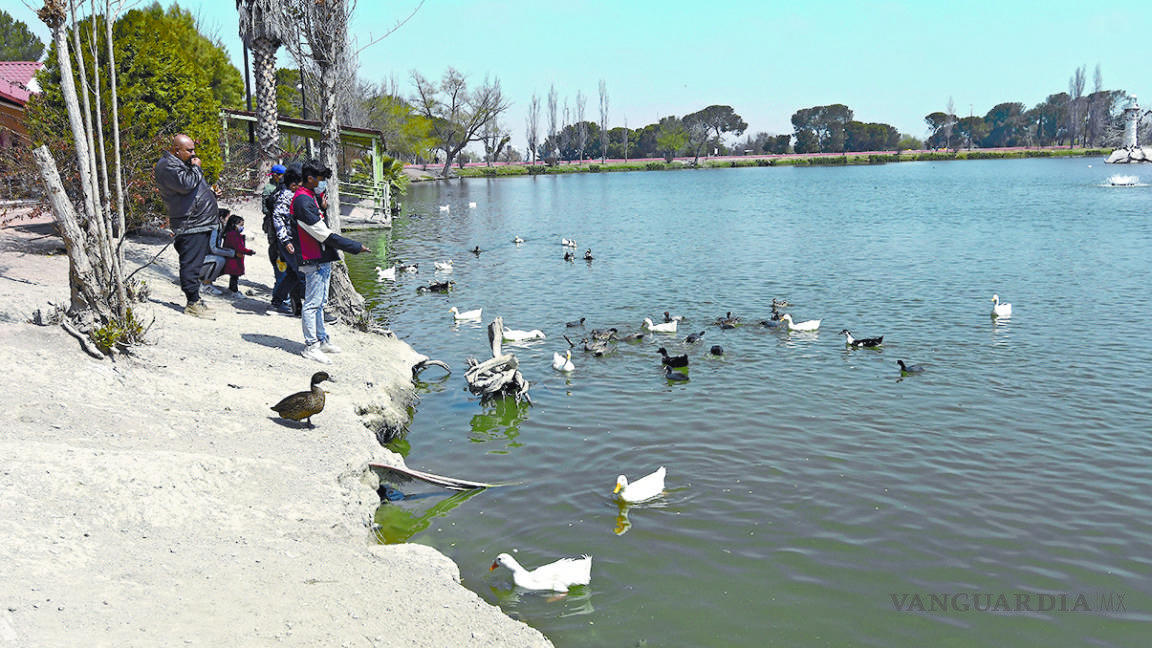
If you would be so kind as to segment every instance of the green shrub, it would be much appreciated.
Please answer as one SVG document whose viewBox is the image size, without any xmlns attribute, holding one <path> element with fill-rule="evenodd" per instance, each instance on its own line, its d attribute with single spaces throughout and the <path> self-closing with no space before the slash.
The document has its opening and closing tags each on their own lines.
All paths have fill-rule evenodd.
<svg viewBox="0 0 1152 648">
<path fill-rule="evenodd" d="M 645 170 L 664 170 L 667 168 L 665 163 L 657 162 L 649 162 L 645 164 Z"/>
</svg>

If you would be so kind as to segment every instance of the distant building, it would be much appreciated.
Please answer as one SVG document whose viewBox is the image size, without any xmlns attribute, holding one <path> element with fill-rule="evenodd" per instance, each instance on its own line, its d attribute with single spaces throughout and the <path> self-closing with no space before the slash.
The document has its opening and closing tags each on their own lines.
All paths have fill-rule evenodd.
<svg viewBox="0 0 1152 648">
<path fill-rule="evenodd" d="M 0 61 L 0 148 L 7 148 L 20 145 L 21 140 L 27 136 L 25 120 L 25 107 L 32 94 L 37 94 L 40 90 L 34 78 L 36 74 L 44 65 L 33 61 L 18 62 Z"/>
</svg>

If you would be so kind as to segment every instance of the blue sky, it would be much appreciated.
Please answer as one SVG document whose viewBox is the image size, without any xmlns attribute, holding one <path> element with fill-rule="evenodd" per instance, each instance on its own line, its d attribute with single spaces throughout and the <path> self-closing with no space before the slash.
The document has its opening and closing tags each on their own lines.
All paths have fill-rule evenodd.
<svg viewBox="0 0 1152 648">
<path fill-rule="evenodd" d="M 749 123 L 749 132 L 791 133 L 791 115 L 798 109 L 834 103 L 847 104 L 862 122 L 885 122 L 917 137 L 925 137 L 924 115 L 945 109 L 950 97 L 958 115 L 983 114 L 999 102 L 1018 101 L 1030 108 L 1050 94 L 1066 90 L 1076 67 L 1086 66 L 1088 92 L 1099 64 L 1105 89 L 1123 89 L 1152 103 L 1148 82 L 1152 77 L 1145 48 L 1152 25 L 1152 2 L 1071 3 L 1059 0 L 939 1 L 730 0 L 713 4 L 678 0 L 574 0 L 527 3 L 522 0 L 426 0 L 414 17 L 394 34 L 360 52 L 361 76 L 375 82 L 394 77 L 404 94 L 411 94 L 410 70 L 436 79 L 451 65 L 477 83 L 487 75 L 498 78 L 512 106 L 502 121 L 517 148 L 523 149 L 526 108 L 534 91 L 545 105 L 550 85 L 574 109 L 578 90 L 586 96 L 585 120 L 599 121 L 599 80 L 606 81 L 611 126 L 641 127 L 667 115 L 681 116 L 712 104 L 728 104 Z M 185 0 L 179 4 L 199 17 L 203 30 L 222 39 L 239 70 L 243 68 L 233 0 Z M 417 7 L 419 0 L 359 0 L 352 33 L 362 46 Z M 22 0 L 0 0 L 0 5 L 47 40 L 47 31 Z"/>
</svg>

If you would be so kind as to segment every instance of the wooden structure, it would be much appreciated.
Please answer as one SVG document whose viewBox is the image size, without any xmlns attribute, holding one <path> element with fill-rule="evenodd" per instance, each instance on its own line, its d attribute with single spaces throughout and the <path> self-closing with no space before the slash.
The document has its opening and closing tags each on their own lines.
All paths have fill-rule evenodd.
<svg viewBox="0 0 1152 648">
<path fill-rule="evenodd" d="M 373 209 L 373 219 L 388 222 L 389 182 L 383 178 L 383 161 L 387 146 L 382 131 L 364 128 L 344 126 L 340 128 L 341 146 L 367 151 L 371 160 L 371 181 L 366 184 L 340 179 L 340 194 L 371 202 Z M 317 141 L 321 135 L 321 122 L 280 116 L 277 120 L 281 136 L 286 135 L 298 136 L 310 141 Z M 225 109 L 220 112 L 225 135 L 223 139 L 225 160 L 229 157 L 227 131 L 230 121 L 254 125 L 257 119 L 255 112 Z"/>
</svg>

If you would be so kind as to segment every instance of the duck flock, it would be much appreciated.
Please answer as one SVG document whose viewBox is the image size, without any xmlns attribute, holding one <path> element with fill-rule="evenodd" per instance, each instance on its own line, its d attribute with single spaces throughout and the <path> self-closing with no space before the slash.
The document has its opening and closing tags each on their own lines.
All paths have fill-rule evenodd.
<svg viewBox="0 0 1152 648">
<path fill-rule="evenodd" d="M 553 370 L 566 374 L 577 370 L 577 363 L 573 361 L 573 350 L 600 357 L 612 354 L 620 343 L 636 343 L 648 336 L 670 341 L 680 338 L 680 326 L 687 323 L 686 317 L 666 311 L 655 317 L 644 317 L 634 332 L 621 331 L 618 327 L 591 328 L 585 316 L 565 323 L 565 348 L 552 354 L 551 365 Z M 585 555 L 577 558 L 567 557 L 529 570 L 508 553 L 500 553 L 489 569 L 504 568 L 511 571 L 514 585 L 529 590 L 566 592 L 572 587 L 589 584 L 591 577 L 592 556 Z M 749 325 L 789 334 L 818 332 L 823 319 L 797 320 L 785 310 L 793 306 L 787 299 L 772 299 L 770 316 L 766 319 L 754 318 L 747 321 L 731 312 L 716 317 L 711 324 L 722 331 Z M 624 505 L 642 503 L 662 497 L 665 492 L 666 467 L 661 466 L 653 472 L 631 482 L 624 474 L 617 477 L 614 494 Z M 671 355 L 662 341 L 653 364 L 658 363 L 663 377 L 671 385 L 689 382 L 690 354 Z M 844 336 L 846 349 L 882 349 L 884 336 L 858 338 L 846 327 L 838 333 Z M 504 342 L 517 343 L 547 339 L 547 334 L 541 329 L 519 330 L 505 328 L 502 336 Z M 419 272 L 418 264 L 397 263 L 387 269 L 376 268 L 379 281 L 395 281 L 398 274 Z M 456 321 L 481 321 L 483 308 L 461 310 L 454 306 L 448 310 Z M 993 294 L 991 318 L 1011 318 L 1012 306 Z M 437 281 L 417 288 L 418 292 L 450 293 L 456 283 L 449 281 Z M 920 375 L 925 372 L 925 364 L 910 364 L 900 359 L 896 361 L 901 377 Z M 577 242 L 566 237 L 561 239 L 561 260 L 575 261 Z M 707 329 L 689 332 L 681 341 L 689 347 L 699 344 L 707 333 Z M 452 273 L 452 260 L 434 261 L 437 274 Z M 716 343 L 707 349 L 710 356 L 724 356 L 724 348 Z M 594 258 L 591 249 L 587 248 L 582 258 L 590 263 Z M 511 242 L 518 247 L 526 241 L 517 235 Z M 470 251 L 478 257 L 483 251 L 477 246 Z M 569 335 L 578 331 L 584 334 Z"/>
</svg>

